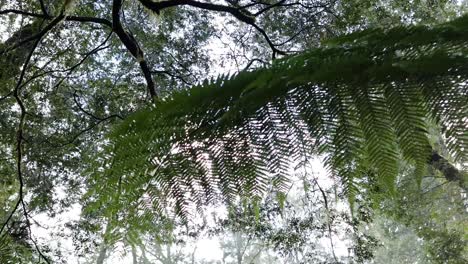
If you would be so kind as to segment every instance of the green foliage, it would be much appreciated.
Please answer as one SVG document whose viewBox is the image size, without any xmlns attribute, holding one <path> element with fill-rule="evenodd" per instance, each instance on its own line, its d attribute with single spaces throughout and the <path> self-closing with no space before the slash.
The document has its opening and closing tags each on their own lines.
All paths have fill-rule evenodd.
<svg viewBox="0 0 468 264">
<path fill-rule="evenodd" d="M 342 15 L 342 19 L 335 23 L 346 28 L 362 28 L 363 26 L 372 27 L 391 27 L 396 25 L 423 24 L 435 24 L 447 21 L 456 17 L 466 11 L 467 5 L 467 1 L 439 0 L 414 0 L 410 1 L 402 0 L 385 1 L 365 0 L 349 0 L 339 2 Z"/>
<path fill-rule="evenodd" d="M 32 246 L 28 243 L 27 238 L 26 224 L 25 224 L 18 221 L 14 223 L 12 230 L 10 230 L 10 234 L 6 234 L 1 237 L 0 242 L 0 262 L 8 264 L 19 263 L 24 263 L 32 259 L 33 254 L 33 250 Z"/>
<path fill-rule="evenodd" d="M 466 263 L 468 255 L 466 243 L 466 198 L 463 189 L 455 182 L 448 181 L 439 170 L 428 170 L 419 185 L 414 180 L 414 173 L 407 164 L 403 163 L 397 183 L 398 193 L 393 199 L 381 199 L 376 203 L 373 196 L 380 191 L 368 188 L 368 192 L 360 197 L 365 201 L 373 201 L 375 219 L 371 219 L 372 223 L 365 227 L 367 231 L 378 239 L 380 246 L 376 251 L 373 263 Z"/>
<path fill-rule="evenodd" d="M 425 169 L 426 123 L 434 116 L 445 131 L 453 154 L 460 161 L 466 151 L 466 133 L 460 129 L 467 122 L 458 117 L 466 108 L 464 74 L 457 75 L 465 58 L 465 19 L 433 29 L 418 27 L 389 30 L 369 30 L 326 42 L 321 50 L 310 50 L 331 37 L 373 25 L 381 28 L 418 23 L 434 24 L 462 13 L 460 1 L 433 0 L 397 1 L 360 0 L 356 1 L 314 0 L 261 1 L 247 0 L 222 2 L 225 6 L 248 5 L 242 12 L 252 14 L 262 11 L 254 20 L 275 46 L 290 55 L 309 50 L 302 55 L 275 62 L 271 67 L 224 77 L 201 84 L 189 91 L 173 92 L 198 82 L 202 77 L 234 67 L 238 69 L 269 65 L 272 53 L 261 33 L 228 14 L 186 6 L 163 9 L 158 16 L 144 9 L 137 1 L 123 1 L 121 16 L 123 26 L 143 50 L 160 98 L 168 96 L 153 109 L 147 109 L 134 115 L 139 121 L 133 124 L 130 118 L 112 137 L 104 138 L 115 123 L 149 102 L 140 69 L 110 26 L 113 1 L 79 1 L 70 17 L 98 20 L 88 21 L 66 20 L 53 27 L 43 38 L 33 53 L 19 92 L 27 112 L 24 127 L 23 156 L 20 161 L 23 172 L 25 204 L 32 226 L 44 224 L 43 213 L 54 219 L 78 202 L 87 208 L 75 224 L 64 228 L 76 232 L 75 248 L 86 258 L 91 258 L 98 244 L 102 242 L 102 249 L 116 241 L 135 244 L 148 242 L 148 238 L 137 233 L 135 229 L 164 236 L 171 236 L 162 231 L 160 214 L 169 203 L 185 214 L 195 203 L 198 207 L 219 197 L 236 202 L 239 194 L 247 197 L 244 207 L 254 209 L 254 221 L 261 222 L 261 195 L 274 189 L 281 208 L 288 205 L 285 192 L 293 165 L 312 152 L 324 155 L 331 170 L 341 175 L 351 202 L 362 197 L 363 186 L 392 191 L 396 161 L 402 155 L 414 165 L 420 177 Z M 18 196 L 19 184 L 15 159 L 19 111 L 13 93 L 22 67 L 34 41 L 18 46 L 21 41 L 45 28 L 62 7 L 64 1 L 0 0 L 1 42 L 0 47 L 0 215 L 3 223 L 10 214 Z M 26 262 L 39 257 L 30 245 L 36 237 L 40 249 L 55 261 L 63 249 L 48 243 L 69 235 L 59 232 L 46 240 L 52 251 L 46 250 L 42 231 L 17 241 L 17 234 L 26 235 L 20 207 L 0 237 L 0 250 L 10 262 Z M 215 42 L 225 48 L 222 55 L 211 49 Z M 382 135 L 385 139 L 381 148 L 376 148 Z M 107 152 L 96 156 L 108 142 Z M 428 87 L 411 88 L 422 83 Z M 454 160 L 442 150 L 447 160 Z M 81 196 L 91 186 L 87 196 Z"/>
<path fill-rule="evenodd" d="M 220 196 L 230 202 L 239 194 L 256 200 L 270 185 L 282 192 L 287 187 L 289 166 L 311 152 L 324 154 L 329 169 L 340 176 L 352 198 L 357 192 L 356 183 L 371 169 L 375 172 L 378 185 L 389 193 L 393 193 L 398 169 L 398 160 L 402 157 L 415 167 L 419 180 L 424 172 L 431 150 L 427 133 L 429 121 L 435 120 L 441 125 L 449 147 L 457 161 L 462 161 L 467 153 L 468 139 L 466 131 L 467 101 L 466 70 L 468 63 L 468 17 L 464 16 L 452 22 L 433 27 L 400 27 L 389 30 L 369 30 L 342 37 L 329 42 L 328 46 L 277 61 L 270 67 L 205 81 L 191 89 L 177 92 L 159 101 L 152 107 L 139 111 L 125 120 L 109 137 L 110 143 L 104 155 L 97 159 L 90 194 L 99 194 L 101 198 L 90 208 L 112 207 L 113 186 L 120 180 L 124 182 L 119 204 L 142 204 L 145 196 L 150 195 L 150 209 L 159 208 L 165 203 L 173 204 L 183 216 L 189 211 L 193 202 L 199 206 Z M 106 178 L 102 176 L 101 170 L 108 171 Z M 107 165 L 110 156 L 113 160 L 112 166 Z"/>
<path fill-rule="evenodd" d="M 450 231 L 442 231 L 424 230 L 426 233 L 426 238 L 430 238 L 431 245 L 428 249 L 430 259 L 432 259 L 434 263 L 450 263 L 459 264 L 466 263 L 467 260 L 466 255 L 466 240 L 463 239 L 463 234 L 458 232 Z"/>
</svg>

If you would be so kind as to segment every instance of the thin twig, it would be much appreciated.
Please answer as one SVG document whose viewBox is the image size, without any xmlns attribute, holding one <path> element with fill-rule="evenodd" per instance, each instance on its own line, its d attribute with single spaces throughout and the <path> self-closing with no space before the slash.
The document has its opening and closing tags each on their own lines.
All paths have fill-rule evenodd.
<svg viewBox="0 0 468 264">
<path fill-rule="evenodd" d="M 328 204 L 328 200 L 325 192 L 321 187 L 318 182 L 316 178 L 314 176 L 314 181 L 316 185 L 321 193 L 322 197 L 323 198 L 326 211 L 327 219 L 327 225 L 329 236 L 330 243 L 333 257 L 336 263 L 338 263 L 338 260 L 335 253 L 334 245 L 332 235 L 331 221 L 330 214 L 330 210 Z"/>
</svg>

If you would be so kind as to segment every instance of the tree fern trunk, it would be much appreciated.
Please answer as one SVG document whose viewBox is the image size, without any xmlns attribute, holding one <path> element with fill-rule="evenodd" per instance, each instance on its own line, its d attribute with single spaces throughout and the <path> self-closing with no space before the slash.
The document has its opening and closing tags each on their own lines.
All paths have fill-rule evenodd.
<svg viewBox="0 0 468 264">
<path fill-rule="evenodd" d="M 103 242 L 100 247 L 99 253 L 96 263 L 99 264 L 103 264 L 107 254 L 107 247 L 104 242 Z"/>
<path fill-rule="evenodd" d="M 430 165 L 434 166 L 433 167 L 441 172 L 447 181 L 449 181 L 458 182 L 459 186 L 466 191 L 467 191 L 467 187 L 465 184 L 465 175 L 453 165 L 446 159 L 438 154 L 438 153 L 434 151 L 431 156 L 429 160 Z"/>
<path fill-rule="evenodd" d="M 110 219 L 108 219 L 108 224 L 107 222 L 106 228 L 104 234 L 104 238 L 101 245 L 100 246 L 98 257 L 96 261 L 97 264 L 103 264 L 105 259 L 107 255 L 107 251 L 108 247 L 106 241 L 105 242 L 105 237 L 109 234 L 110 230 Z"/>
<path fill-rule="evenodd" d="M 131 248 L 132 257 L 133 261 L 133 264 L 138 264 L 137 255 L 137 254 L 135 246 L 132 245 Z"/>
</svg>

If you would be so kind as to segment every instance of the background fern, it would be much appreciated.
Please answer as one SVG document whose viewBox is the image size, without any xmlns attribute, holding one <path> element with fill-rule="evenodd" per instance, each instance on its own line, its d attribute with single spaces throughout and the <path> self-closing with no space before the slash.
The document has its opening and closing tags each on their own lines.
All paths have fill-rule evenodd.
<svg viewBox="0 0 468 264">
<path fill-rule="evenodd" d="M 239 195 L 258 201 L 266 188 L 272 186 L 280 193 L 286 190 L 292 164 L 298 164 L 306 155 L 321 154 L 331 172 L 340 176 L 352 200 L 358 189 L 356 181 L 372 171 L 383 189 L 393 193 L 398 169 L 398 161 L 402 158 L 413 164 L 420 178 L 425 171 L 432 150 L 426 132 L 432 122 L 439 124 L 455 160 L 463 163 L 468 150 L 467 116 L 468 100 L 467 82 L 468 74 L 468 16 L 453 21 L 431 28 L 419 26 L 395 28 L 387 31 L 369 30 L 349 35 L 329 41 L 322 47 L 300 55 L 279 60 L 269 67 L 208 80 L 188 90 L 176 92 L 147 109 L 140 110 L 128 118 L 109 135 L 109 143 L 101 157 L 97 159 L 88 196 L 98 195 L 100 198 L 88 203 L 90 210 L 107 210 L 118 211 L 131 205 L 131 209 L 121 213 L 121 218 L 154 220 L 154 212 L 160 212 L 165 205 L 172 205 L 184 217 L 193 207 L 197 208 L 220 197 L 229 203 L 237 199 Z M 118 195 L 113 191 L 121 180 L 122 187 Z"/>
</svg>

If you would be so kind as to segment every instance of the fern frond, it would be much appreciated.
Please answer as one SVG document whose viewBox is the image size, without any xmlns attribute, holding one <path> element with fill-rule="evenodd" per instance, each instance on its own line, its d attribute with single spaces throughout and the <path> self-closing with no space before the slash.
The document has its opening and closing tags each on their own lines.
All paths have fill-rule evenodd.
<svg viewBox="0 0 468 264">
<path fill-rule="evenodd" d="M 111 143 L 106 154 L 114 157 L 115 163 L 110 169 L 112 178 L 124 175 L 126 192 L 120 197 L 130 203 L 146 195 L 153 196 L 150 186 L 156 186 L 164 199 L 154 201 L 159 208 L 163 201 L 173 205 L 184 215 L 192 203 L 202 205 L 221 197 L 230 203 L 240 195 L 256 199 L 263 194 L 268 186 L 273 185 L 280 193 L 287 188 L 291 164 L 312 153 L 322 154 L 329 169 L 340 177 L 352 196 L 357 192 L 356 179 L 366 175 L 361 172 L 371 169 L 377 173 L 377 179 L 383 189 L 393 191 L 398 170 L 398 161 L 401 157 L 412 163 L 420 176 L 424 172 L 431 150 L 427 135 L 429 119 L 436 119 L 443 128 L 448 144 L 458 162 L 467 157 L 468 145 L 467 125 L 468 93 L 468 15 L 455 21 L 431 28 L 423 27 L 398 28 L 387 31 L 371 30 L 349 35 L 329 42 L 326 47 L 277 61 L 270 67 L 207 81 L 188 90 L 176 92 L 160 101 L 153 107 L 139 111 L 118 126 L 109 137 Z"/>
</svg>

